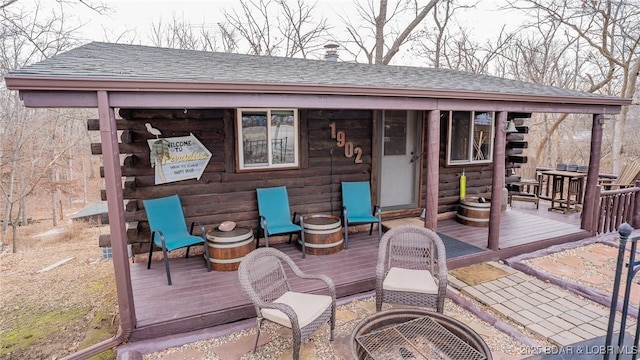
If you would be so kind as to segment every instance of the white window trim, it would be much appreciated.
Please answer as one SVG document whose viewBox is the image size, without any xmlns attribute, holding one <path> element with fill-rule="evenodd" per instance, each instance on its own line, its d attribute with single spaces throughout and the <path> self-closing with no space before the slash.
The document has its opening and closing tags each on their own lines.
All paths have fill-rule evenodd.
<svg viewBox="0 0 640 360">
<path fill-rule="evenodd" d="M 477 164 L 485 164 L 493 162 L 494 151 L 495 121 L 496 121 L 495 112 L 487 111 L 467 111 L 471 114 L 469 120 L 471 123 L 469 137 L 470 141 L 468 143 L 469 148 L 468 150 L 469 158 L 465 160 L 451 160 L 451 154 L 452 138 L 455 134 L 452 134 L 452 119 L 454 111 L 449 111 L 448 120 L 446 155 L 446 162 L 448 166 Z M 473 160 L 473 137 L 475 124 L 474 121 L 476 112 L 485 113 L 483 112 L 488 112 L 492 114 L 491 135 L 489 140 L 491 144 L 491 150 L 486 159 L 482 160 Z M 457 111 L 461 113 L 465 111 Z"/>
<path fill-rule="evenodd" d="M 237 108 L 236 125 L 236 133 L 238 134 L 236 138 L 236 145 L 238 164 L 238 169 L 242 171 L 277 169 L 284 169 L 299 168 L 299 120 L 298 109 L 286 108 Z M 269 164 L 265 165 L 244 165 L 244 143 L 242 135 L 242 116 L 243 112 L 267 112 L 267 151 Z M 273 111 L 292 111 L 294 118 L 294 163 L 278 164 L 272 164 L 272 149 L 270 125 L 271 113 Z"/>
</svg>

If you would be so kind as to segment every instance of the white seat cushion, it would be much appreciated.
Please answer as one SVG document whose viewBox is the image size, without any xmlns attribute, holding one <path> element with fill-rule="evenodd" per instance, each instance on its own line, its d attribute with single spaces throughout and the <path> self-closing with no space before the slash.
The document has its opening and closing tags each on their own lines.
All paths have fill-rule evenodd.
<svg viewBox="0 0 640 360">
<path fill-rule="evenodd" d="M 324 312 L 332 304 L 332 297 L 325 295 L 320 295 L 292 292 L 287 292 L 273 302 L 289 305 L 297 315 L 300 328 L 302 328 L 309 324 Z M 264 318 L 284 326 L 291 328 L 291 324 L 289 318 L 281 311 L 274 309 L 262 309 L 261 312 Z"/>
<path fill-rule="evenodd" d="M 427 270 L 404 269 L 392 267 L 386 276 L 383 282 L 383 290 L 412 292 L 428 294 L 438 294 L 438 287 L 431 273 Z"/>
</svg>

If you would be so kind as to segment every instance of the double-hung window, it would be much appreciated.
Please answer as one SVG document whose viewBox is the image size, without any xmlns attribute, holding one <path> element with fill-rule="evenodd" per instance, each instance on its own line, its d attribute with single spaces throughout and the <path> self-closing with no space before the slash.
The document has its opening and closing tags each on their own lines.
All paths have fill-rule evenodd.
<svg viewBox="0 0 640 360">
<path fill-rule="evenodd" d="M 448 128 L 447 157 L 447 164 L 452 165 L 478 163 L 492 163 L 494 130 L 494 112 L 460 111 L 449 111 Z"/>
<path fill-rule="evenodd" d="M 299 165 L 298 142 L 298 111 L 294 109 L 238 109 L 237 120 L 238 137 L 237 146 L 240 170 L 286 168 L 295 168 Z"/>
</svg>

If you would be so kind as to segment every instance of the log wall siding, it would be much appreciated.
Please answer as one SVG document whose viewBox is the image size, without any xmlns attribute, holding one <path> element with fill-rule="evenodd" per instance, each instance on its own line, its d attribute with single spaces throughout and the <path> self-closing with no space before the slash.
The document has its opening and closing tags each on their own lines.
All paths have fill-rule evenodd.
<svg viewBox="0 0 640 360">
<path fill-rule="evenodd" d="M 365 110 L 300 110 L 300 168 L 288 170 L 243 172 L 235 172 L 235 139 L 233 122 L 236 109 L 173 110 L 145 110 L 123 109 L 118 112 L 122 118 L 116 121 L 117 129 L 122 132 L 119 148 L 123 156 L 122 175 L 127 178 L 124 183 L 124 199 L 129 201 L 126 207 L 125 219 L 130 225 L 128 236 L 135 253 L 148 251 L 149 229 L 141 199 L 178 194 L 181 199 L 187 223 L 198 220 L 209 228 L 229 219 L 256 229 L 258 216 L 255 188 L 287 185 L 291 212 L 318 213 L 339 215 L 341 211 L 341 181 L 371 181 L 372 163 L 373 112 Z M 193 179 L 159 185 L 154 184 L 154 170 L 150 164 L 147 140 L 154 137 L 144 128 L 147 121 L 162 132 L 162 137 L 184 136 L 193 133 L 213 154 L 200 180 Z M 354 158 L 345 157 L 343 148 L 338 147 L 335 139 L 331 139 L 331 132 L 328 125 L 335 121 L 337 130 L 345 132 L 347 140 L 363 150 L 362 164 L 354 164 Z M 99 131 L 99 126 L 96 120 L 88 120 L 88 130 Z M 101 144 L 92 144 L 92 154 L 101 154 Z"/>
<path fill-rule="evenodd" d="M 438 210 L 438 214 L 456 211 L 459 203 L 460 179 L 463 167 L 467 178 L 467 196 L 479 196 L 490 198 L 491 191 L 493 164 L 473 164 L 450 166 L 446 165 L 447 134 L 448 124 L 447 117 L 449 112 L 443 112 L 441 117 L 440 136 L 440 151 L 439 162 L 440 170 L 439 177 Z M 422 183 L 422 188 L 421 195 L 423 204 L 426 203 L 426 190 L 427 184 Z M 426 162 L 423 160 L 423 173 L 426 173 Z M 423 131 L 427 131 L 427 125 L 425 121 Z M 426 155 L 422 157 L 426 160 Z"/>
<path fill-rule="evenodd" d="M 169 110 L 143 109 L 120 109 L 116 125 L 121 134 L 120 152 L 123 156 L 122 175 L 126 178 L 124 182 L 124 198 L 129 201 L 126 207 L 126 220 L 129 224 L 128 237 L 136 253 L 148 251 L 149 229 L 141 199 L 180 194 L 188 224 L 195 219 L 212 228 L 227 219 L 256 229 L 258 215 L 255 188 L 287 185 L 292 212 L 341 215 L 341 181 L 376 181 L 373 162 L 374 146 L 374 111 L 329 109 L 313 110 L 299 109 L 300 127 L 300 168 L 289 170 L 236 172 L 235 109 Z M 147 121 L 161 131 L 163 137 L 185 136 L 192 132 L 213 154 L 200 179 L 185 180 L 156 186 L 154 170 L 150 164 L 147 140 L 154 137 L 143 126 Z M 440 139 L 438 213 L 456 212 L 459 200 L 459 180 L 463 166 L 467 177 L 467 195 L 490 198 L 493 164 L 454 166 L 446 166 L 447 126 L 446 116 L 441 116 Z M 354 164 L 354 158 L 346 158 L 343 151 L 331 137 L 330 122 L 336 122 L 336 130 L 345 132 L 347 140 L 363 150 L 362 164 Z M 426 156 L 422 156 L 421 207 L 426 203 Z M 385 218 L 404 216 L 418 216 L 420 209 L 390 212 Z M 99 131 L 98 120 L 92 119 L 87 121 L 89 130 Z M 90 146 L 94 155 L 102 154 L 101 145 L 96 142 Z M 423 131 L 427 130 L 427 122 L 423 121 Z M 522 134 L 511 134 L 516 136 L 521 141 Z"/>
<path fill-rule="evenodd" d="M 460 188 L 459 183 L 463 167 L 465 170 L 467 187 L 466 196 L 472 196 L 490 198 L 492 182 L 493 164 L 474 164 L 446 166 L 447 136 L 448 124 L 448 111 L 442 111 L 441 119 L 440 148 L 440 154 L 439 159 L 440 163 L 438 204 L 438 214 L 456 211 L 459 203 L 459 192 Z M 525 120 L 530 117 L 530 114 L 514 113 L 509 113 L 508 118 L 509 120 L 513 119 L 518 129 L 519 133 L 511 134 L 507 134 L 507 140 L 522 143 L 525 139 L 528 132 L 528 127 L 524 125 Z M 517 181 L 518 177 L 510 178 L 514 168 L 519 167 L 519 163 L 506 162 L 506 183 Z M 422 183 L 422 204 L 426 203 L 426 184 Z M 520 155 L 522 151 L 511 149 L 510 155 Z M 423 173 L 426 173 L 426 164 L 423 159 Z M 423 131 L 427 131 L 427 125 L 425 121 Z M 522 157 L 526 160 L 526 155 Z"/>
</svg>

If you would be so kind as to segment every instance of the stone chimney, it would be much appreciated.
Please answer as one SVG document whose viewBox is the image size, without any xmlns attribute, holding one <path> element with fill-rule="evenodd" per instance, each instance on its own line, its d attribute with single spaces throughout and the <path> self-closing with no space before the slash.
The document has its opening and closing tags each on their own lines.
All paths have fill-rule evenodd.
<svg viewBox="0 0 640 360">
<path fill-rule="evenodd" d="M 338 49 L 339 45 L 331 43 L 324 46 L 326 52 L 324 57 L 326 61 L 331 61 L 335 62 L 337 61 L 339 56 L 337 52 L 338 52 L 337 47 Z"/>
</svg>

